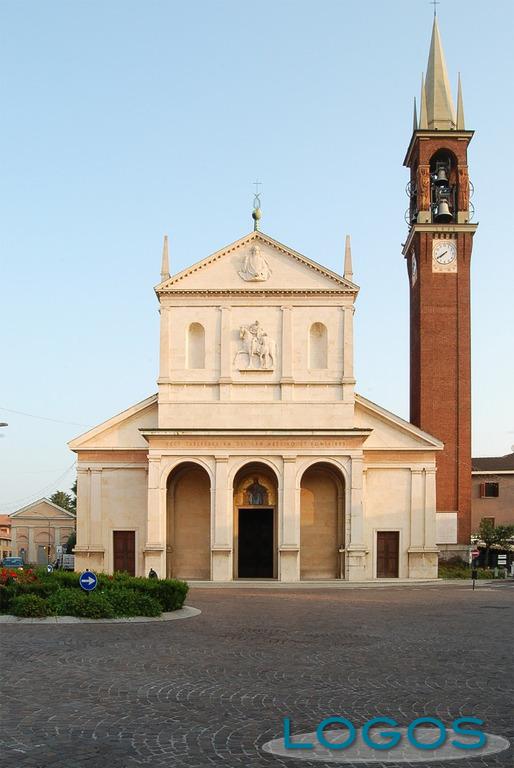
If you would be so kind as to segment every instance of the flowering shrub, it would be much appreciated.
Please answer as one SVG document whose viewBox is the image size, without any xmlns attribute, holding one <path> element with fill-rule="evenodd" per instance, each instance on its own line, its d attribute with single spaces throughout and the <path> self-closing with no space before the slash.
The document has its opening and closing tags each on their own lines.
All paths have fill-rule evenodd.
<svg viewBox="0 0 514 768">
<path fill-rule="evenodd" d="M 21 569 L 0 568 L 0 585 L 6 585 L 9 581 L 13 581 L 17 583 L 31 583 L 36 581 L 38 577 L 35 571 L 32 569 L 25 570 Z"/>
</svg>

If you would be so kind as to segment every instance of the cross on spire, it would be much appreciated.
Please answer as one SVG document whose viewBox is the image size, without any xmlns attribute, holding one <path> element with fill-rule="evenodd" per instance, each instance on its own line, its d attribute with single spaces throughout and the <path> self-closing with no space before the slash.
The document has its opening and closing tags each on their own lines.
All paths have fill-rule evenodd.
<svg viewBox="0 0 514 768">
<path fill-rule="evenodd" d="M 437 5 L 441 4 L 440 3 L 440 0 L 429 0 L 429 4 L 433 5 L 434 7 L 434 17 L 438 16 L 437 15 Z"/>
</svg>

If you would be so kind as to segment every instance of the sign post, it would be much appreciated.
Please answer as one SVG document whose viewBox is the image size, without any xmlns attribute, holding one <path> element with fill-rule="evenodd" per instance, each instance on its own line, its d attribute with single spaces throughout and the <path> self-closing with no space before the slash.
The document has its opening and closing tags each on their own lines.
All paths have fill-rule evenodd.
<svg viewBox="0 0 514 768">
<path fill-rule="evenodd" d="M 88 570 L 87 570 L 80 574 L 79 580 L 79 584 L 81 588 L 87 592 L 90 592 L 96 588 L 98 581 L 96 574 Z"/>
<path fill-rule="evenodd" d="M 472 569 L 471 573 L 472 581 L 472 589 L 474 592 L 475 586 L 475 582 L 478 576 L 478 571 L 476 565 L 476 561 L 480 554 L 479 550 L 475 549 L 470 553 L 472 561 Z"/>
</svg>

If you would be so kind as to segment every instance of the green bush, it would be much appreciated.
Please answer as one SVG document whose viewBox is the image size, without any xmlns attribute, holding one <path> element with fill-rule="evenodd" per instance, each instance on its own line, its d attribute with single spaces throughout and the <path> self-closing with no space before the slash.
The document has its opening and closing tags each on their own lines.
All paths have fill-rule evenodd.
<svg viewBox="0 0 514 768">
<path fill-rule="evenodd" d="M 35 594 L 25 594 L 14 598 L 11 604 L 11 610 L 14 615 L 20 617 L 43 617 L 48 615 L 48 605 L 46 600 Z"/>
<path fill-rule="evenodd" d="M 93 593 L 87 594 L 81 591 L 71 589 L 61 588 L 50 597 L 48 601 L 49 608 L 51 612 L 59 615 L 75 616 L 93 618 L 111 618 L 116 615 L 111 604 L 107 598 L 101 593 Z"/>
<path fill-rule="evenodd" d="M 153 597 L 147 594 L 130 589 L 120 587 L 109 590 L 105 593 L 114 611 L 116 616 L 159 616 L 162 610 L 159 602 Z"/>
<path fill-rule="evenodd" d="M 84 593 L 81 595 L 82 599 L 79 616 L 96 619 L 105 618 L 112 618 L 116 616 L 116 614 L 107 596 L 102 593 L 96 592 L 92 592 L 88 594 Z"/>
<path fill-rule="evenodd" d="M 182 608 L 186 598 L 189 588 L 186 582 L 172 579 L 156 580 L 156 592 L 155 596 L 159 601 L 163 611 L 173 611 Z"/>
<path fill-rule="evenodd" d="M 471 579 L 471 567 L 463 562 L 460 564 L 451 564 L 446 562 L 439 564 L 438 574 L 441 579 Z M 494 569 L 489 569 L 479 568 L 477 571 L 477 579 L 494 579 Z M 503 578 L 503 574 L 500 570 L 499 574 L 499 578 Z"/>
<path fill-rule="evenodd" d="M 0 612 L 11 613 L 14 602 L 17 598 L 32 596 L 47 603 L 46 614 L 78 616 L 97 618 L 109 618 L 117 616 L 158 616 L 163 611 L 172 611 L 182 608 L 189 588 L 185 582 L 173 579 L 151 579 L 140 577 L 133 577 L 126 573 L 117 573 L 111 576 L 106 574 L 98 574 L 98 587 L 94 592 L 86 593 L 80 587 L 78 573 L 58 571 L 49 574 L 45 568 L 40 568 L 28 579 L 19 580 L 9 579 L 0 585 Z"/>
</svg>

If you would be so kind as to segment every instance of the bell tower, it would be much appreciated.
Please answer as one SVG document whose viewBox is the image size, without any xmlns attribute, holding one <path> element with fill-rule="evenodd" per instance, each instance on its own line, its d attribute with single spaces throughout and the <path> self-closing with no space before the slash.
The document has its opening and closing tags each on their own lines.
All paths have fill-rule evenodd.
<svg viewBox="0 0 514 768">
<path fill-rule="evenodd" d="M 468 147 L 474 132 L 465 129 L 462 89 L 459 75 L 457 109 L 455 113 L 437 20 L 434 16 L 434 21 L 426 77 L 422 77 L 419 120 L 415 101 L 413 131 L 404 163 L 410 170 L 410 180 L 407 186 L 410 203 L 406 216 L 409 230 L 403 253 L 407 261 L 410 295 L 410 421 L 443 441 L 444 449 L 437 459 L 437 542 L 443 555 L 466 554 L 470 543 L 471 509 L 471 381 L 470 358 L 470 266 L 473 238 L 478 225 L 472 223 L 473 207 L 470 198 L 472 191 L 468 173 Z"/>
</svg>

